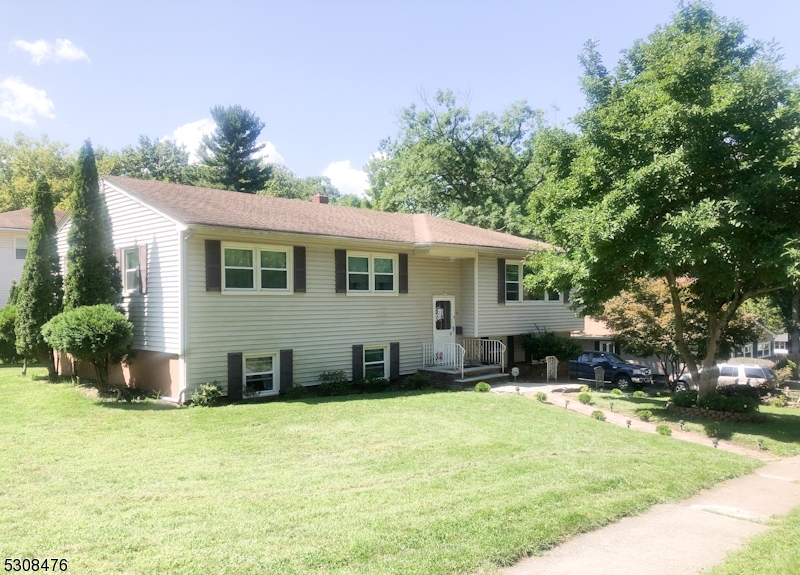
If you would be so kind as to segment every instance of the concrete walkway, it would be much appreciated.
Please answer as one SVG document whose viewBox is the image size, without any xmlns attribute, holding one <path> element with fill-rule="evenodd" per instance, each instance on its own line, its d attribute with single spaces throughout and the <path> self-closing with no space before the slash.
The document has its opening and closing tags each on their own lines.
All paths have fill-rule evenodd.
<svg viewBox="0 0 800 575">
<path fill-rule="evenodd" d="M 577 536 L 540 556 L 525 559 L 502 572 L 507 575 L 673 575 L 696 574 L 723 562 L 727 553 L 741 547 L 751 537 L 768 529 L 772 518 L 784 515 L 800 503 L 800 456 L 778 460 L 766 453 L 719 441 L 719 448 L 770 461 L 753 474 L 730 480 L 680 503 L 656 505 L 642 515 L 627 518 L 592 532 Z M 568 409 L 587 415 L 597 408 L 579 403 L 573 395 L 559 393 L 563 385 L 519 384 L 496 387 L 491 391 L 499 393 L 520 393 L 532 397 L 537 391 L 544 391 L 552 404 L 563 406 L 565 399 L 570 401 Z M 625 426 L 631 418 L 631 429 L 655 433 L 655 425 L 639 421 L 627 416 L 603 410 L 610 423 Z M 674 432 L 674 438 L 710 445 L 710 441 L 698 434 Z"/>
</svg>

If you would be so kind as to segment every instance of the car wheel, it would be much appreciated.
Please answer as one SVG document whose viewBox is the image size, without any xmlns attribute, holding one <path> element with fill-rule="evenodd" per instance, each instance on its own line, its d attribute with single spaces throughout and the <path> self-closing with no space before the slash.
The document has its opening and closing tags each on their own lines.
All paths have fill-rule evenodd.
<svg viewBox="0 0 800 575">
<path fill-rule="evenodd" d="M 617 387 L 622 391 L 626 391 L 632 388 L 632 381 L 630 377 L 626 375 L 621 375 L 617 377 L 616 382 Z"/>
<path fill-rule="evenodd" d="M 675 391 L 677 392 L 688 391 L 688 386 L 686 382 L 682 380 L 680 380 L 676 383 L 675 387 Z"/>
</svg>

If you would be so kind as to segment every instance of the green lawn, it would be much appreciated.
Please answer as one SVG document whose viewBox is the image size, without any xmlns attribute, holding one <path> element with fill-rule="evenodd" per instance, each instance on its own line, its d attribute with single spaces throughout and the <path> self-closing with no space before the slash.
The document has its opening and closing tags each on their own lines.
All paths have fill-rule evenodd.
<svg viewBox="0 0 800 575">
<path fill-rule="evenodd" d="M 239 573 L 433 574 L 491 572 L 521 556 L 539 552 L 576 533 L 593 529 L 658 502 L 682 499 L 718 481 L 751 471 L 759 464 L 755 460 L 655 435 L 633 432 L 514 395 L 479 394 L 474 392 L 394 394 L 239 405 L 207 409 L 178 409 L 153 403 L 131 404 L 95 401 L 68 384 L 53 385 L 20 377 L 18 367 L 0 368 L 0 557 L 66 557 L 74 573 L 182 574 Z"/>
<path fill-rule="evenodd" d="M 711 571 L 708 575 L 797 575 L 800 571 L 800 510 L 798 506 L 773 528 L 766 532 L 752 538 L 744 549 L 731 553 L 723 564 Z"/>
<path fill-rule="evenodd" d="M 767 421 L 760 423 L 720 423 L 720 438 L 758 449 L 758 439 L 763 439 L 763 448 L 778 456 L 786 457 L 800 454 L 800 409 L 792 407 L 780 408 L 762 404 L 759 411 L 768 415 Z M 600 408 L 610 409 L 610 402 L 614 402 L 614 410 L 633 415 L 640 409 L 649 409 L 654 413 L 653 421 L 666 423 L 675 429 L 679 429 L 678 420 L 685 420 L 685 430 L 704 434 L 704 424 L 714 420 L 703 418 L 692 418 L 673 415 L 666 410 L 667 397 L 637 398 L 630 396 L 617 396 L 605 393 L 592 393 L 592 402 Z"/>
</svg>

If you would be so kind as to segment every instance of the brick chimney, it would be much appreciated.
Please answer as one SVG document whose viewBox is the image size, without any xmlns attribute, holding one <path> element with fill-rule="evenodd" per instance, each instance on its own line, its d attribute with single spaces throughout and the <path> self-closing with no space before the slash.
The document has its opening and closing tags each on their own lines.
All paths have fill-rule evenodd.
<svg viewBox="0 0 800 575">
<path fill-rule="evenodd" d="M 324 195 L 320 193 L 316 193 L 311 199 L 311 202 L 314 203 L 324 204 L 328 204 L 329 200 L 328 196 Z"/>
</svg>

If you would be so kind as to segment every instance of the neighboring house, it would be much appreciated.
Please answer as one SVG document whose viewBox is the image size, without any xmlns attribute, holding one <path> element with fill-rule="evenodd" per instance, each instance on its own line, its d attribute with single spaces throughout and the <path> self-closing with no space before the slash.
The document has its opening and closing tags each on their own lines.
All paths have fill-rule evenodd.
<svg viewBox="0 0 800 575">
<path fill-rule="evenodd" d="M 790 342 L 788 333 L 784 332 L 784 333 L 776 335 L 772 341 L 773 347 L 772 351 L 773 355 L 779 358 L 788 355 L 790 351 Z"/>
<path fill-rule="evenodd" d="M 583 325 L 581 330 L 572 332 L 571 337 L 577 340 L 584 351 L 593 351 L 612 352 L 618 354 L 624 359 L 649 367 L 654 375 L 664 375 L 663 366 L 656 356 L 644 357 L 635 356 L 627 353 L 615 340 L 615 335 L 604 322 L 585 315 L 583 319 Z"/>
<path fill-rule="evenodd" d="M 549 294 L 545 300 L 526 300 L 522 286 L 522 259 L 537 242 L 421 214 L 398 214 L 332 205 L 322 195 L 309 202 L 108 176 L 101 181 L 125 286 L 124 305 L 135 328 L 135 361 L 116 376 L 130 385 L 155 388 L 176 401 L 186 401 L 202 383 L 218 381 L 229 396 L 240 397 L 245 386 L 267 396 L 293 384 L 316 385 L 322 372 L 342 370 L 353 380 L 374 372 L 392 378 L 412 373 L 424 366 L 423 346 L 435 361 L 446 361 L 452 351 L 502 345 L 501 364 L 522 360 L 521 336 L 539 327 L 566 334 L 583 325 L 559 294 Z M 65 255 L 69 218 L 59 228 L 59 254 Z"/>
<path fill-rule="evenodd" d="M 12 282 L 20 280 L 28 246 L 28 236 L 31 225 L 31 209 L 24 209 L 0 213 L 0 307 L 5 306 L 7 301 Z M 56 221 L 60 221 L 67 213 L 63 211 L 56 210 Z"/>
<path fill-rule="evenodd" d="M 735 350 L 731 357 L 766 358 L 770 358 L 776 355 L 784 355 L 788 353 L 788 334 L 777 335 L 764 326 L 760 324 L 761 330 L 758 340 L 747 344 Z M 781 338 L 782 345 L 779 348 L 775 341 Z"/>
</svg>

